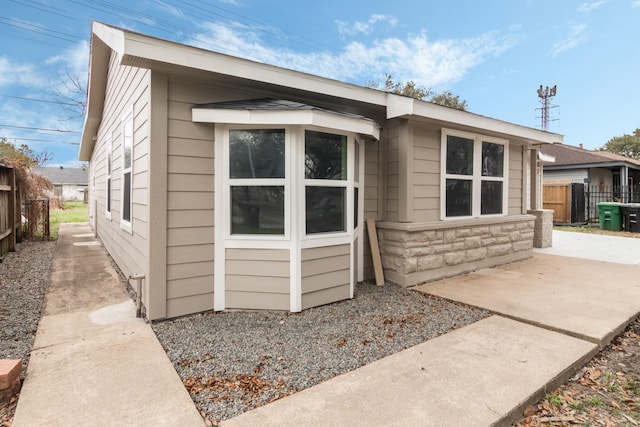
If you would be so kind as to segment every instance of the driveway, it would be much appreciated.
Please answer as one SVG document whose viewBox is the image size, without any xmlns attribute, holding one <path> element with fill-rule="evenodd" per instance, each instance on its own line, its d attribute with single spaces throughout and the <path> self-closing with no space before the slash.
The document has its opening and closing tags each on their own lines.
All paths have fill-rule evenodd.
<svg viewBox="0 0 640 427">
<path fill-rule="evenodd" d="M 471 273 L 417 286 L 418 291 L 490 310 L 501 315 L 593 342 L 603 348 L 640 313 L 640 281 L 636 279 L 640 271 L 640 239 L 554 231 L 553 238 L 554 248 L 535 250 L 532 259 L 497 267 L 479 270 Z"/>
</svg>

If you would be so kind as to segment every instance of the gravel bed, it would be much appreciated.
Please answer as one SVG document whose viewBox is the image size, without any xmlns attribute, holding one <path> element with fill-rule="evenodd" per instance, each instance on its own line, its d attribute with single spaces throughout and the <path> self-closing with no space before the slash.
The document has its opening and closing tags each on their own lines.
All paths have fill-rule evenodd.
<svg viewBox="0 0 640 427">
<path fill-rule="evenodd" d="M 23 366 L 22 375 L 24 375 L 40 318 L 53 255 L 56 242 L 32 242 L 28 241 L 17 245 L 17 250 L 6 255 L 0 266 L 0 359 L 14 359 L 21 358 Z"/>
<path fill-rule="evenodd" d="M 272 312 L 209 312 L 151 324 L 153 329 L 202 414 L 213 424 L 317 384 L 342 373 L 350 371 L 379 359 L 489 316 L 487 311 L 460 305 L 388 284 L 380 288 L 369 282 L 357 285 L 354 299 L 306 310 L 300 313 Z"/>
</svg>

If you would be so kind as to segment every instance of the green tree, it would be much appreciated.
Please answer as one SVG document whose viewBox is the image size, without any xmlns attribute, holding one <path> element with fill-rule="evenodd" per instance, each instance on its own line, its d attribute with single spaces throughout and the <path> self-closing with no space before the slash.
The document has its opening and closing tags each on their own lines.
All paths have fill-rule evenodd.
<svg viewBox="0 0 640 427">
<path fill-rule="evenodd" d="M 437 104 L 460 110 L 467 111 L 468 105 L 466 100 L 461 100 L 459 96 L 453 95 L 450 91 L 446 91 L 439 93 L 434 92 L 431 88 L 416 84 L 413 80 L 405 83 L 394 80 L 392 75 L 385 73 L 384 85 L 374 81 L 369 82 L 368 86 L 375 89 L 379 89 L 384 91 L 414 98 L 431 102 Z"/>
<path fill-rule="evenodd" d="M 604 146 L 598 149 L 601 151 L 607 151 L 635 159 L 640 159 L 640 128 L 637 128 L 631 135 L 627 134 L 611 138 Z"/>
</svg>

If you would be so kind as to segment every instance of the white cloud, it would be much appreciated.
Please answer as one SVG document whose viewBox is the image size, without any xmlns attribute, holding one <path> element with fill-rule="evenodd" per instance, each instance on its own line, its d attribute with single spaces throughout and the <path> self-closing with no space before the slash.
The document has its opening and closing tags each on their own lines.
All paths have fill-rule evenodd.
<svg viewBox="0 0 640 427">
<path fill-rule="evenodd" d="M 633 0 L 631 3 L 631 8 L 640 8 L 640 0 Z"/>
<path fill-rule="evenodd" d="M 70 48 L 55 56 L 49 58 L 44 62 L 48 65 L 60 64 L 60 63 L 64 64 L 69 71 L 75 74 L 82 73 L 86 74 L 88 67 L 88 61 L 90 48 L 88 42 L 84 40 L 75 44 Z"/>
<path fill-rule="evenodd" d="M 350 23 L 344 21 L 336 20 L 335 22 L 338 28 L 338 32 L 342 34 L 352 35 L 360 33 L 365 34 L 370 34 L 373 30 L 375 25 L 379 23 L 385 23 L 389 26 L 393 27 L 397 24 L 397 20 L 394 16 L 379 14 L 374 14 L 366 21 L 357 21 Z"/>
<path fill-rule="evenodd" d="M 578 11 L 583 12 L 589 12 L 598 8 L 607 2 L 606 0 L 596 0 L 598 1 L 586 2 L 582 4 L 578 7 Z"/>
<path fill-rule="evenodd" d="M 175 17 L 179 18 L 184 19 L 184 14 L 181 9 L 166 3 L 162 1 L 158 0 L 156 3 L 159 9 Z"/>
<path fill-rule="evenodd" d="M 0 57 L 0 87 L 18 84 L 16 85 L 35 86 L 42 86 L 44 82 L 35 69 L 36 67 L 32 64 L 22 64 L 12 63 L 7 57 Z"/>
<path fill-rule="evenodd" d="M 574 48 L 579 45 L 585 42 L 589 37 L 584 33 L 587 28 L 587 24 L 574 24 L 569 26 L 570 32 L 569 36 L 565 39 L 557 42 L 553 44 L 552 49 L 552 54 L 554 57 L 561 53 Z"/>
<path fill-rule="evenodd" d="M 403 81 L 412 80 L 420 85 L 431 86 L 443 85 L 460 80 L 471 68 L 484 61 L 487 56 L 498 54 L 510 47 L 509 41 L 501 40 L 494 32 L 471 38 L 457 39 L 429 40 L 425 33 L 404 38 L 389 38 L 375 41 L 369 44 L 358 42 L 350 42 L 337 52 L 324 51 L 318 52 L 297 52 L 286 49 L 271 48 L 262 43 L 258 35 L 246 27 L 225 25 L 220 23 L 208 23 L 206 27 L 207 36 L 201 36 L 186 42 L 192 45 L 283 67 L 336 79 L 357 82 L 367 82 L 374 78 L 381 78 L 386 73 L 393 75 L 395 79 Z"/>
</svg>

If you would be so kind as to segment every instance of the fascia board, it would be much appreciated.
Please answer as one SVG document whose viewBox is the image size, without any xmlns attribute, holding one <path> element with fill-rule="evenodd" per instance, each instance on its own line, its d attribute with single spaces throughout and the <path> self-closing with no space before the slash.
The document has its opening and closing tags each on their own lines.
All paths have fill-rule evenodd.
<svg viewBox="0 0 640 427">
<path fill-rule="evenodd" d="M 387 94 L 387 118 L 415 116 L 448 123 L 488 130 L 494 132 L 518 137 L 533 143 L 558 143 L 563 141 L 563 135 L 542 131 L 468 112 L 445 107 L 428 102 L 391 94 Z"/>
<path fill-rule="evenodd" d="M 135 33 L 125 32 L 123 64 L 128 65 L 141 66 L 137 59 L 167 63 L 189 68 L 297 89 L 376 105 L 385 106 L 386 93 L 377 90 L 275 66 L 180 44 Z"/>
<path fill-rule="evenodd" d="M 427 102 L 417 101 L 414 106 L 414 111 L 416 115 L 428 117 L 434 119 L 487 130 L 524 139 L 532 143 L 557 143 L 563 141 L 563 136 L 558 134 L 543 131 L 499 120 L 451 108 L 441 106 Z"/>
<path fill-rule="evenodd" d="M 254 125 L 298 125 L 315 126 L 372 136 L 378 141 L 381 131 L 375 122 L 351 118 L 320 111 L 306 110 L 300 111 L 278 110 L 274 111 L 252 110 L 234 110 L 222 109 L 192 108 L 192 121 L 197 122 Z"/>
</svg>

